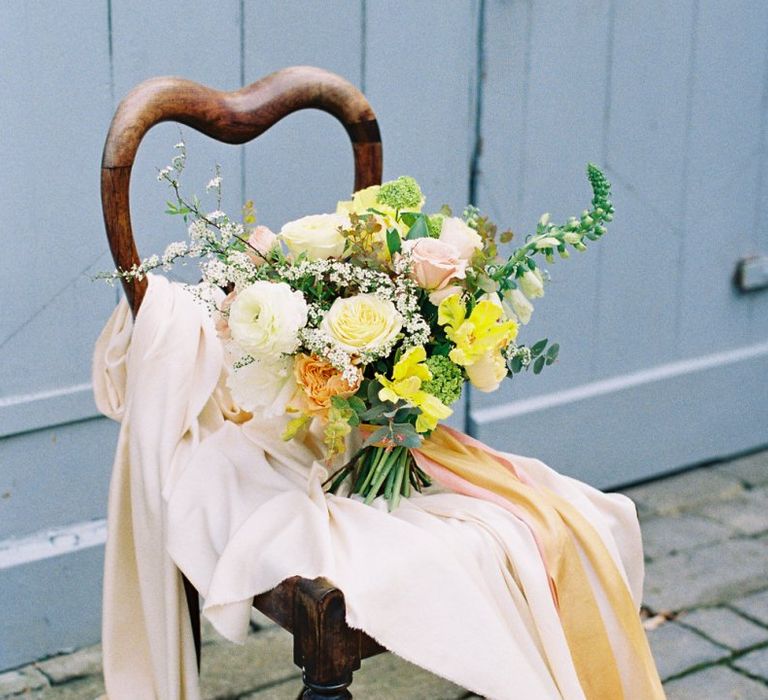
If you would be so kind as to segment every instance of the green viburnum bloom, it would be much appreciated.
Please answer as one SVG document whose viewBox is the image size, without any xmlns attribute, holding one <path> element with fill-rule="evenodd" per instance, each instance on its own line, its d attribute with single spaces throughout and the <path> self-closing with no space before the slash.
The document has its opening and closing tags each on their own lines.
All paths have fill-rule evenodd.
<svg viewBox="0 0 768 700">
<path fill-rule="evenodd" d="M 422 389 L 436 397 L 444 404 L 448 406 L 460 398 L 464 381 L 463 373 L 460 367 L 445 356 L 436 355 L 428 358 L 426 364 L 432 375 L 432 379 L 422 383 Z"/>
<path fill-rule="evenodd" d="M 409 176 L 401 176 L 395 180 L 387 182 L 381 185 L 377 198 L 377 203 L 388 206 L 396 210 L 419 211 L 424 202 L 424 198 L 421 190 L 415 179 Z"/>
<path fill-rule="evenodd" d="M 430 215 L 427 219 L 427 223 L 428 233 L 430 237 L 434 238 L 438 238 L 442 230 L 443 223 L 444 217 L 442 214 L 436 214 Z"/>
</svg>

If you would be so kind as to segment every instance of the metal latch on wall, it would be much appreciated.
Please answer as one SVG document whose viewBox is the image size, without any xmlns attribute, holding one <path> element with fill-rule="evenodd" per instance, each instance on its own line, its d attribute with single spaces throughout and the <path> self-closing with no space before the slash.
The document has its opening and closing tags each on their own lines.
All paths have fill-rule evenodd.
<svg viewBox="0 0 768 700">
<path fill-rule="evenodd" d="M 766 289 L 768 289 L 768 256 L 764 255 L 745 257 L 738 262 L 735 277 L 735 284 L 740 291 L 746 293 Z"/>
</svg>

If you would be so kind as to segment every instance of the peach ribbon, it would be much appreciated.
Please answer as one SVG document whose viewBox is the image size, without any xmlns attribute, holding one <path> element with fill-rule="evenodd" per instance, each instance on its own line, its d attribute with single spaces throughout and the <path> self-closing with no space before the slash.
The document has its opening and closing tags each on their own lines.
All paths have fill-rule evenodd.
<svg viewBox="0 0 768 700">
<path fill-rule="evenodd" d="M 507 509 L 527 525 L 533 535 L 547 572 L 553 597 L 577 673 L 588 700 L 622 700 L 626 696 L 617 662 L 596 597 L 579 553 L 580 548 L 594 571 L 631 650 L 631 697 L 664 700 L 665 696 L 655 666 L 635 605 L 625 580 L 597 531 L 579 511 L 565 499 L 546 488 L 535 484 L 506 457 L 467 435 L 441 425 L 412 453 L 419 467 L 437 482 L 457 492 L 487 500 Z"/>
</svg>

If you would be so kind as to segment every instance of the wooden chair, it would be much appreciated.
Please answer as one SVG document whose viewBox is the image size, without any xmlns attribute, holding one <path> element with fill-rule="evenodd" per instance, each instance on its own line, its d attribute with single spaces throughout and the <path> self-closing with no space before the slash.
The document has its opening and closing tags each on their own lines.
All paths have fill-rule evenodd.
<svg viewBox="0 0 768 700">
<path fill-rule="evenodd" d="M 119 105 L 111 124 L 104 148 L 101 172 L 101 190 L 103 213 L 109 245 L 116 265 L 125 270 L 140 261 L 132 231 L 129 203 L 130 173 L 142 138 L 152 126 L 165 121 L 177 121 L 220 141 L 240 145 L 258 136 L 288 114 L 307 108 L 319 109 L 334 115 L 345 127 L 353 146 L 355 170 L 355 190 L 382 182 L 382 149 L 379 128 L 373 111 L 362 93 L 352 85 L 335 74 L 314 67 L 292 67 L 276 72 L 249 86 L 233 92 L 220 92 L 184 79 L 164 77 L 147 80 L 130 92 Z M 302 669 L 305 688 L 299 696 L 305 700 L 352 698 L 348 689 L 354 671 L 360 667 L 361 660 L 385 650 L 362 631 L 349 628 L 345 620 L 345 600 L 342 592 L 323 579 L 310 580 L 295 577 L 286 580 L 269 592 L 256 596 L 253 605 L 294 636 L 294 662 Z M 185 577 L 184 581 L 199 666 L 201 648 L 198 593 Z M 145 280 L 123 281 L 125 293 L 135 316 L 141 304 L 148 284 Z"/>
</svg>

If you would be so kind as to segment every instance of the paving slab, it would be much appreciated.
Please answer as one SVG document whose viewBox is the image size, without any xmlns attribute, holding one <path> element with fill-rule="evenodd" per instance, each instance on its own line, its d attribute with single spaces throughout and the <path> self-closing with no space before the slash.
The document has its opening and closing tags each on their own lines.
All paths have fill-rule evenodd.
<svg viewBox="0 0 768 700">
<path fill-rule="evenodd" d="M 46 678 L 40 672 L 35 669 L 30 667 L 0 673 L 0 697 L 9 696 L 26 692 L 47 686 L 48 682 Z"/>
<path fill-rule="evenodd" d="M 735 534 L 733 529 L 721 523 L 693 514 L 683 514 L 665 517 L 655 516 L 643 520 L 641 524 L 644 552 L 647 559 L 654 559 L 684 550 L 719 542 L 728 539 Z"/>
<path fill-rule="evenodd" d="M 717 607 L 715 608 L 704 608 L 681 615 L 678 619 L 679 623 L 697 630 L 713 641 L 735 651 L 742 650 L 768 641 L 768 629 L 753 623 L 728 608 Z"/>
<path fill-rule="evenodd" d="M 387 653 L 363 661 L 361 668 L 354 675 L 354 679 L 350 689 L 354 696 L 371 700 L 455 700 L 468 697 L 466 691 L 446 680 L 432 674 L 391 654 Z M 259 689 L 242 696 L 240 700 L 295 700 L 301 687 L 300 679 L 297 679 Z"/>
<path fill-rule="evenodd" d="M 687 670 L 705 663 L 715 662 L 729 655 L 728 650 L 709 641 L 692 631 L 672 622 L 668 622 L 647 633 L 652 652 L 657 664 L 657 669 L 662 680 L 681 674 Z"/>
<path fill-rule="evenodd" d="M 767 626 L 768 626 L 768 589 L 745 597 L 736 599 L 730 602 L 732 606 L 749 617 L 758 621 Z"/>
<path fill-rule="evenodd" d="M 768 700 L 768 687 L 737 672 L 726 666 L 714 666 L 670 682 L 664 686 L 668 700 Z"/>
<path fill-rule="evenodd" d="M 387 653 L 365 660 L 360 670 L 355 673 L 354 680 L 350 689 L 354 696 L 371 700 L 393 700 L 401 698 L 411 700 L 454 700 L 465 695 L 466 691 L 450 682 L 406 661 L 392 654 Z"/>
<path fill-rule="evenodd" d="M 717 605 L 762 589 L 766 586 L 766 562 L 768 558 L 768 538 L 730 540 L 660 558 L 650 562 L 646 567 L 646 582 L 643 601 L 654 611 L 677 611 L 711 605 Z"/>
<path fill-rule="evenodd" d="M 207 700 L 236 697 L 242 694 L 288 681 L 295 681 L 297 688 L 294 697 L 298 692 L 300 671 L 293 663 L 292 635 L 276 626 L 248 636 L 243 646 L 224 641 L 209 644 L 203 647 L 200 683 L 203 697 Z"/>
<path fill-rule="evenodd" d="M 768 486 L 768 450 L 766 450 L 734 460 L 727 462 L 716 467 L 719 472 L 726 476 L 740 480 L 745 485 L 754 487 L 759 486 Z"/>
<path fill-rule="evenodd" d="M 747 491 L 732 499 L 707 504 L 697 509 L 697 513 L 733 529 L 742 534 L 753 535 L 768 531 L 768 489 L 761 488 L 751 491 Z"/>
<path fill-rule="evenodd" d="M 694 510 L 702 505 L 732 498 L 740 494 L 744 489 L 738 480 L 710 467 L 705 467 L 623 490 L 624 494 L 630 497 L 637 505 L 643 516 L 647 514 L 668 515 Z"/>
<path fill-rule="evenodd" d="M 79 679 L 68 682 L 63 685 L 51 687 L 22 696 L 15 700 L 95 700 L 103 695 L 104 691 L 103 681 L 101 676 Z"/>
<path fill-rule="evenodd" d="M 79 650 L 73 653 L 58 656 L 38 662 L 36 666 L 54 685 L 61 684 L 74 679 L 96 675 L 101 673 L 102 661 L 101 646 L 97 645 Z"/>
<path fill-rule="evenodd" d="M 768 683 L 768 647 L 764 647 L 754 651 L 739 658 L 733 662 L 734 666 L 745 671 L 752 676 L 760 677 Z"/>
</svg>

